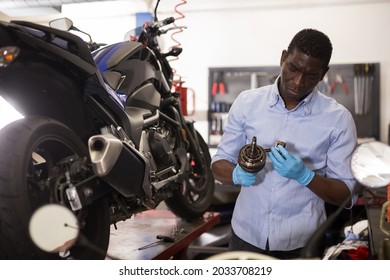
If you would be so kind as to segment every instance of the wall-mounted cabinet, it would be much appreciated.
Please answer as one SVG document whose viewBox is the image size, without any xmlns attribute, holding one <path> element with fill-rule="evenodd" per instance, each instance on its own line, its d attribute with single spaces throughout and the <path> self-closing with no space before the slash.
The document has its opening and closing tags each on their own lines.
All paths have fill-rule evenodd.
<svg viewBox="0 0 390 280">
<path fill-rule="evenodd" d="M 360 63 L 358 64 L 339 64 L 331 65 L 329 70 L 323 80 L 317 86 L 323 93 L 335 99 L 346 107 L 351 112 L 356 124 L 358 137 L 360 138 L 371 137 L 378 139 L 380 138 L 380 132 L 379 121 L 380 117 L 379 106 L 379 81 L 380 65 L 377 63 Z M 220 141 L 231 104 L 243 90 L 260 87 L 274 82 L 280 72 L 280 66 L 270 66 L 268 67 L 233 67 L 209 68 L 209 111 L 208 115 L 209 127 L 209 137 L 208 142 L 210 147 L 215 147 Z"/>
<path fill-rule="evenodd" d="M 242 91 L 252 88 L 256 88 L 274 82 L 279 73 L 279 67 L 275 66 L 276 67 L 236 67 L 214 68 L 209 68 L 209 112 L 208 116 L 209 124 L 209 146 L 214 147 L 219 143 L 223 132 L 224 126 L 230 107 L 233 102 Z"/>
</svg>

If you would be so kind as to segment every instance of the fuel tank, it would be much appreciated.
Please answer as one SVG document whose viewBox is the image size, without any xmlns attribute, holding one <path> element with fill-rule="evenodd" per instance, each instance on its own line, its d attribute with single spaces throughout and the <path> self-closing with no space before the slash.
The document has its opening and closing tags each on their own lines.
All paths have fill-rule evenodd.
<svg viewBox="0 0 390 280">
<path fill-rule="evenodd" d="M 94 58 L 98 66 L 107 82 L 116 92 L 124 97 L 126 105 L 147 109 L 152 111 L 160 105 L 161 94 L 170 93 L 170 87 L 164 76 L 159 62 L 152 51 L 140 43 L 136 42 L 127 41 L 108 46 L 93 53 Z"/>
</svg>

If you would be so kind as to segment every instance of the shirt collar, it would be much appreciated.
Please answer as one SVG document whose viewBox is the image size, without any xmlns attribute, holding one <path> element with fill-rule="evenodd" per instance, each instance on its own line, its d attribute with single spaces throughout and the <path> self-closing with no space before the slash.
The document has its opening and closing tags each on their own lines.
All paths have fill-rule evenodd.
<svg viewBox="0 0 390 280">
<path fill-rule="evenodd" d="M 300 107 L 304 108 L 303 109 L 303 115 L 307 115 L 311 113 L 311 109 L 318 93 L 316 90 L 313 90 L 305 99 L 301 101 L 301 103 L 297 106 L 295 110 L 296 110 Z M 272 107 L 276 105 L 279 101 L 282 101 L 282 99 L 279 92 L 278 86 L 278 82 L 280 78 L 280 74 L 273 84 L 271 94 L 268 101 L 269 106 Z M 283 104 L 284 106 L 284 101 Z"/>
</svg>

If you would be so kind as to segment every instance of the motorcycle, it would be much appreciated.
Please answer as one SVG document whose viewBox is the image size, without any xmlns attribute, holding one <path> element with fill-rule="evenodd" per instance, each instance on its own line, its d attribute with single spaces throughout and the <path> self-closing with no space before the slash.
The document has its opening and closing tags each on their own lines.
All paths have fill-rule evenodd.
<svg viewBox="0 0 390 280">
<path fill-rule="evenodd" d="M 178 56 L 182 48 L 175 48 L 165 54 L 161 52 L 157 38 L 176 27 L 165 27 L 175 22 L 173 16 L 158 22 L 156 5 L 154 20 L 144 25 L 135 40 L 104 46 L 91 42 L 86 43 L 78 36 L 68 31 L 24 21 L 0 22 L 0 96 L 22 116 L 0 129 L 0 259 L 104 259 L 108 248 L 111 225 L 130 218 L 136 213 L 155 208 L 163 201 L 175 215 L 187 220 L 199 219 L 209 209 L 214 193 L 214 180 L 210 168 L 210 156 L 208 146 L 196 129 L 194 122 L 185 118 L 182 113 L 179 95 L 173 89 L 173 72 L 167 57 Z M 70 248 L 54 254 L 48 253 L 36 246 L 29 236 L 28 225 L 33 212 L 46 204 L 60 204 L 70 209 L 77 218 L 81 234 L 98 250 L 76 244 Z M 63 19 L 67 30 L 78 30 L 71 21 Z"/>
</svg>

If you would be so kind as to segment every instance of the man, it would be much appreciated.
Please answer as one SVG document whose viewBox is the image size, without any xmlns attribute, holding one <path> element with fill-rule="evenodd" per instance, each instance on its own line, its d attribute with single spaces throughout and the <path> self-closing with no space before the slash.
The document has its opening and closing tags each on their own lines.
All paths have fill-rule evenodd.
<svg viewBox="0 0 390 280">
<path fill-rule="evenodd" d="M 332 52 L 332 45 L 328 37 L 321 32 L 313 29 L 304 29 L 297 33 L 292 40 L 287 50 L 283 50 L 280 61 L 281 73 L 274 84 L 242 92 L 237 98 L 231 108 L 221 141 L 212 160 L 212 168 L 215 179 L 225 184 L 234 184 L 243 186 L 237 199 L 232 219 L 232 238 L 229 245 L 231 250 L 255 251 L 283 259 L 299 258 L 301 250 L 315 230 L 326 220 L 325 202 L 336 205 L 342 204 L 351 194 L 355 183 L 350 167 L 350 159 L 357 144 L 356 127 L 350 112 L 344 107 L 315 89 L 328 70 Z M 240 149 L 251 141 L 255 135 L 257 144 L 265 148 L 271 148 L 264 168 L 256 174 L 245 172 L 237 163 Z M 286 143 L 286 147 L 273 147 L 278 140 Z"/>
</svg>

